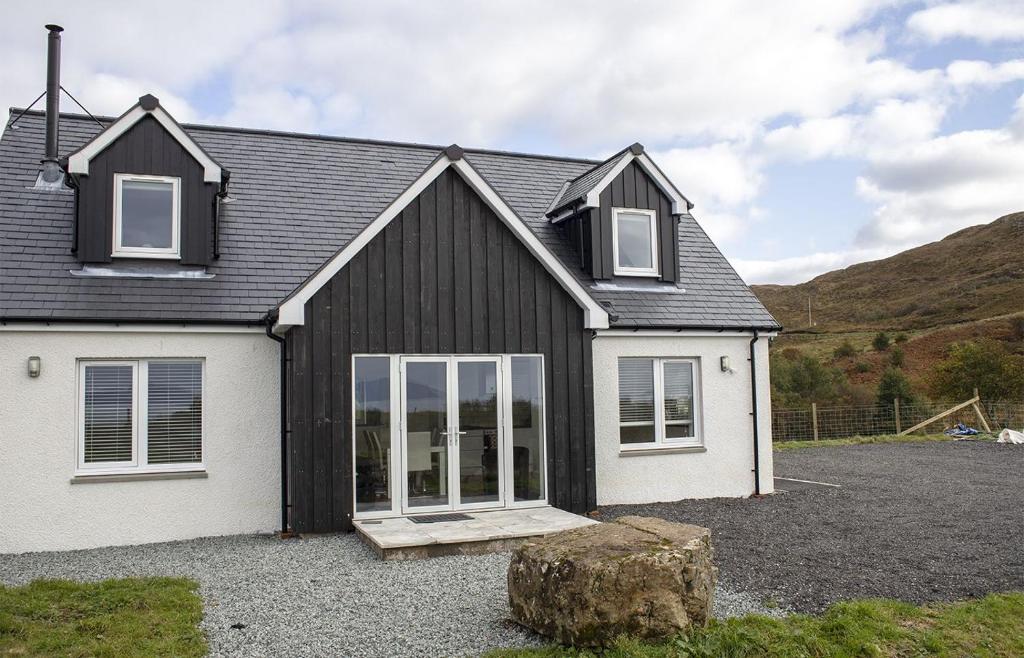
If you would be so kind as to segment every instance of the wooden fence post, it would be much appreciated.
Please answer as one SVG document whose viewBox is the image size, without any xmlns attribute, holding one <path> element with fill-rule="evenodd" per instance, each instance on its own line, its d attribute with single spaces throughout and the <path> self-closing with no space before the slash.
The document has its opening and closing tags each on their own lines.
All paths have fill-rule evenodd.
<svg viewBox="0 0 1024 658">
<path fill-rule="evenodd" d="M 901 422 L 900 397 L 895 397 L 893 401 L 894 407 L 894 411 L 896 434 L 900 434 L 902 430 Z"/>
<path fill-rule="evenodd" d="M 974 387 L 974 397 L 976 401 L 973 405 L 974 410 L 985 432 L 991 434 L 992 432 L 990 427 L 980 407 L 980 397 L 978 389 Z"/>
<path fill-rule="evenodd" d="M 811 407 L 812 417 L 813 439 L 815 441 L 819 440 L 818 422 L 817 411 L 817 407 L 816 403 L 812 403 Z"/>
</svg>

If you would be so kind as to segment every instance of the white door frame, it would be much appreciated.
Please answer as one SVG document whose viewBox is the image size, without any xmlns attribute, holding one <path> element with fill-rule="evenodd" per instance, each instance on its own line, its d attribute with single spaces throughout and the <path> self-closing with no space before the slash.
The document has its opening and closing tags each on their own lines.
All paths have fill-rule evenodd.
<svg viewBox="0 0 1024 658">
<path fill-rule="evenodd" d="M 399 447 L 401 455 L 401 497 L 400 506 L 402 514 L 409 514 L 504 507 L 506 489 L 504 399 L 502 356 L 435 356 L 399 355 L 399 380 L 400 398 L 399 421 Z M 407 424 L 407 383 L 406 364 L 411 363 L 445 363 L 447 418 L 446 436 L 448 441 L 445 462 L 447 503 L 442 505 L 414 506 L 409 505 L 409 496 Z M 462 503 L 460 485 L 460 462 L 459 437 L 461 433 L 459 422 L 458 367 L 461 362 L 476 362 L 493 363 L 495 367 L 497 448 L 498 454 L 498 500 L 478 503 Z"/>
</svg>

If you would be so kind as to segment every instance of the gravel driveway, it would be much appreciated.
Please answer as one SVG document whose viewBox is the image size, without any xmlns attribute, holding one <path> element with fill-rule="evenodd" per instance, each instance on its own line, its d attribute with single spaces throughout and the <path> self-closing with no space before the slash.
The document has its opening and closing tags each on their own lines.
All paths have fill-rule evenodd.
<svg viewBox="0 0 1024 658">
<path fill-rule="evenodd" d="M 1024 446 L 974 442 L 863 445 L 775 452 L 775 476 L 840 484 L 841 488 L 794 486 L 792 492 L 759 499 L 713 499 L 652 505 L 603 507 L 602 519 L 629 514 L 644 514 L 711 527 L 722 585 L 757 594 L 799 611 L 815 612 L 835 601 L 852 598 L 883 597 L 919 602 L 981 596 L 989 592 L 1024 588 Z"/>
<path fill-rule="evenodd" d="M 505 591 L 509 554 L 447 557 L 407 562 L 381 562 L 352 534 L 283 541 L 272 537 L 240 536 L 81 551 L 0 555 L 0 583 L 19 584 L 43 577 L 88 580 L 136 575 L 180 575 L 197 579 L 204 602 L 203 627 L 213 656 L 432 656 L 475 655 L 493 648 L 525 646 L 543 643 L 539 637 L 505 620 L 509 613 Z M 754 598 L 722 587 L 716 592 L 715 611 L 720 617 L 762 610 Z"/>
</svg>

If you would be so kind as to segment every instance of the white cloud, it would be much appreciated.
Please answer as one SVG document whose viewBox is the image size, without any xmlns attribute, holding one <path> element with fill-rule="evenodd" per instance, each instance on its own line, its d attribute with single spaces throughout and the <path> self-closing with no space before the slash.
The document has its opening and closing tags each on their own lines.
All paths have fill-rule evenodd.
<svg viewBox="0 0 1024 658">
<path fill-rule="evenodd" d="M 732 263 L 744 280 L 749 284 L 773 283 L 778 284 L 793 284 L 807 281 L 824 272 L 842 268 L 857 263 L 886 257 L 898 252 L 899 248 L 879 248 L 854 249 L 838 251 L 818 252 L 800 256 L 771 260 L 732 259 Z"/>
<path fill-rule="evenodd" d="M 956 3 L 948 2 L 929 7 L 913 13 L 906 23 L 911 30 L 934 42 L 956 37 L 972 38 L 985 42 L 1009 40 L 1021 40 L 1024 33 L 1024 5 L 1017 0 L 970 0 Z"/>
</svg>

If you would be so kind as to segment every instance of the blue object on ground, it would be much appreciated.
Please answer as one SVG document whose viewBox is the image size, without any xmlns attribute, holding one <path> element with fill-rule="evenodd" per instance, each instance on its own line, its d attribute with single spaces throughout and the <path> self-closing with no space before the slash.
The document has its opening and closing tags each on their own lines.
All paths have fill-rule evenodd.
<svg viewBox="0 0 1024 658">
<path fill-rule="evenodd" d="M 980 433 L 977 429 L 967 426 L 962 423 L 958 423 L 953 427 L 944 431 L 944 434 L 952 436 L 972 436 Z"/>
</svg>

